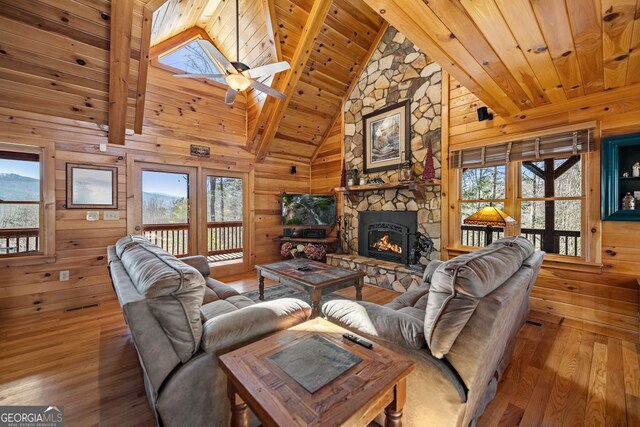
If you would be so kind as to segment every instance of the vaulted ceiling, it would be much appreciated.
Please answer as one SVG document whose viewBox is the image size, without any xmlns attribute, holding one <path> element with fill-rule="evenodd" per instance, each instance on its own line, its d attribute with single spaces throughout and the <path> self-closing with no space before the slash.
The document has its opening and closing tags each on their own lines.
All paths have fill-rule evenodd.
<svg viewBox="0 0 640 427">
<path fill-rule="evenodd" d="M 433 58 L 446 70 L 498 113 L 506 117 L 522 117 L 535 109 L 552 105 L 559 106 L 582 97 L 594 97 L 603 92 L 640 84 L 640 0 L 364 0 L 370 6 Z"/>
<path fill-rule="evenodd" d="M 268 155 L 306 161 L 311 160 L 339 115 L 344 99 L 350 91 L 350 85 L 355 82 L 386 26 L 383 19 L 361 0 L 303 0 L 299 1 L 271 0 L 240 0 L 240 60 L 251 67 L 282 60 L 288 61 L 292 67 L 291 71 L 279 74 L 274 81 L 266 81 L 287 94 L 287 99 L 278 102 L 257 91 L 249 91 L 247 97 L 248 133 L 247 147 L 261 159 Z M 204 29 L 211 39 L 227 58 L 236 60 L 235 15 L 235 0 L 170 0 L 154 13 L 150 45 L 156 46 L 177 37 L 194 26 Z"/>
</svg>

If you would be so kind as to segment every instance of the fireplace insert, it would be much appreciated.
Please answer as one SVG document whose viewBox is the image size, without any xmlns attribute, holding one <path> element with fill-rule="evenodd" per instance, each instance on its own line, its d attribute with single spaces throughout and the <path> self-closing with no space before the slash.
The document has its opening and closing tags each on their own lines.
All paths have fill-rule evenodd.
<svg viewBox="0 0 640 427">
<path fill-rule="evenodd" d="M 409 253 L 412 246 L 417 226 L 417 213 L 402 211 L 367 211 L 359 213 L 358 239 L 359 245 L 359 255 L 400 263 L 407 264 L 409 260 Z"/>
</svg>

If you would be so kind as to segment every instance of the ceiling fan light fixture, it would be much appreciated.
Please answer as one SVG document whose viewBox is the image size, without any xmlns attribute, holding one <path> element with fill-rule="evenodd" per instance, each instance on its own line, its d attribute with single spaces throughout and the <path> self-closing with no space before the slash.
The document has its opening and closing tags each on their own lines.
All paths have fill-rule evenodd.
<svg viewBox="0 0 640 427">
<path fill-rule="evenodd" d="M 251 82 L 248 78 L 241 74 L 230 74 L 225 77 L 226 82 L 228 86 L 237 91 L 243 91 L 249 87 Z"/>
</svg>

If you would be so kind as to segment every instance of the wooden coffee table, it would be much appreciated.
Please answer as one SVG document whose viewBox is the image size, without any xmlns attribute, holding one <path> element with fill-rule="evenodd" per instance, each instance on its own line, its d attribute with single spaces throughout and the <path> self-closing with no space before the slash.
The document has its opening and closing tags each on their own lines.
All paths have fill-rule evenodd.
<svg viewBox="0 0 640 427">
<path fill-rule="evenodd" d="M 265 277 L 299 290 L 309 292 L 312 303 L 312 313 L 310 317 L 314 318 L 318 316 L 321 296 L 328 293 L 354 285 L 356 289 L 356 300 L 362 300 L 361 292 L 363 284 L 364 272 L 349 270 L 302 258 L 264 265 L 257 265 L 256 268 L 259 281 L 259 299 L 264 301 L 264 281 Z M 300 270 L 305 267 L 309 270 Z"/>
<path fill-rule="evenodd" d="M 386 416 L 385 426 L 401 426 L 401 419 L 406 393 L 406 378 L 415 369 L 414 362 L 376 343 L 371 350 L 342 338 L 346 330 L 323 319 L 317 318 L 283 331 L 278 332 L 264 339 L 221 356 L 219 362 L 228 379 L 228 394 L 232 407 L 232 427 L 248 426 L 248 405 L 265 427 L 278 426 L 367 426 L 383 409 Z M 309 338 L 317 339 L 318 335 L 363 360 L 312 394 L 272 361 L 272 356 Z M 313 364 L 315 360 L 309 360 L 308 364 Z M 314 359 L 313 353 L 309 358 Z"/>
</svg>

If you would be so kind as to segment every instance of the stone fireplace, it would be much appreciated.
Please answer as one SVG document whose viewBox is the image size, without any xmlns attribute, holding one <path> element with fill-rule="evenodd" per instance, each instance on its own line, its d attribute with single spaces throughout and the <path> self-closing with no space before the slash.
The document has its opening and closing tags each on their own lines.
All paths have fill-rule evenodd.
<svg viewBox="0 0 640 427">
<path fill-rule="evenodd" d="M 410 99 L 411 161 L 414 176 L 419 177 L 424 169 L 423 163 L 430 145 L 434 155 L 433 161 L 437 179 L 441 174 L 441 119 L 442 75 L 440 66 L 422 52 L 408 39 L 394 28 L 389 26 L 344 106 L 344 157 L 346 170 L 364 171 L 363 116 L 402 100 Z M 347 240 L 343 246 L 344 253 L 328 255 L 327 262 L 345 268 L 358 269 L 366 273 L 365 282 L 388 289 L 404 292 L 422 284 L 422 275 L 406 265 L 412 245 L 413 236 L 401 229 L 394 238 L 395 226 L 369 229 L 369 225 L 363 226 L 363 214 L 367 217 L 372 210 L 382 215 L 413 215 L 413 234 L 417 231 L 430 237 L 433 241 L 435 250 L 428 259 L 424 257 L 418 261 L 425 267 L 431 260 L 439 259 L 441 248 L 441 198 L 439 184 L 425 187 L 424 197 L 416 198 L 413 192 L 405 188 L 373 189 L 359 192 L 351 200 L 345 196 L 342 212 L 347 224 Z M 365 179 L 369 181 L 379 177 L 386 183 L 398 182 L 398 169 L 364 174 Z M 382 243 L 384 248 L 393 245 L 401 246 L 403 253 L 401 258 L 393 251 L 388 249 L 381 251 L 369 244 L 369 238 L 381 239 L 388 235 Z M 399 235 L 408 236 L 406 241 L 400 240 Z"/>
<path fill-rule="evenodd" d="M 417 226 L 417 212 L 381 211 L 365 211 L 359 213 L 359 242 L 358 255 L 404 264 L 408 264 L 410 250 L 412 246 Z"/>
</svg>

